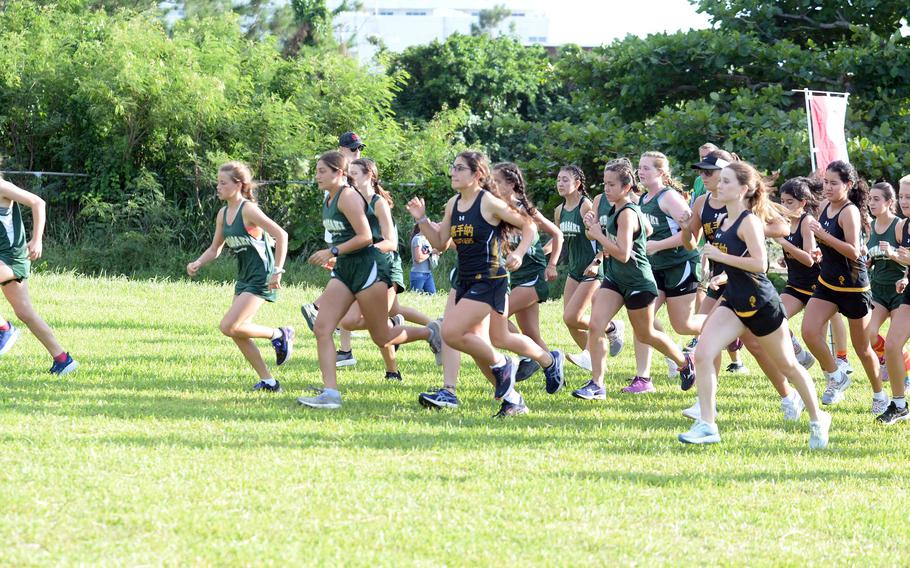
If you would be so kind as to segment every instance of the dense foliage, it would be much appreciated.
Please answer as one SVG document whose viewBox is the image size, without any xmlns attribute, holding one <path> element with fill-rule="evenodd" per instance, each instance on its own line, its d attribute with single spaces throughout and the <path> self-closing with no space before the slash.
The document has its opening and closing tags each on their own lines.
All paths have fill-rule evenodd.
<svg viewBox="0 0 910 568">
<path fill-rule="evenodd" d="M 715 29 L 626 38 L 588 51 L 569 45 L 555 54 L 487 33 L 461 35 L 380 57 L 380 71 L 362 66 L 330 37 L 331 14 L 322 0 L 300 0 L 274 11 L 270 3 L 178 2 L 184 17 L 174 19 L 146 1 L 121 2 L 12 0 L 0 2 L 0 149 L 5 169 L 85 173 L 87 177 L 33 179 L 11 176 L 19 184 L 40 191 L 52 204 L 51 238 L 68 245 L 70 264 L 82 270 L 130 273 L 160 266 L 162 251 L 196 251 L 210 240 L 216 201 L 212 183 L 218 164 L 231 158 L 247 161 L 263 184 L 259 197 L 269 213 L 290 230 L 292 254 L 304 254 L 320 242 L 319 193 L 310 181 L 316 155 L 335 146 L 338 133 L 354 129 L 367 141 L 367 154 L 378 162 L 384 183 L 401 202 L 415 193 L 426 196 L 436 214 L 450 193 L 444 171 L 455 151 L 470 144 L 487 150 L 495 160 L 514 160 L 526 169 L 534 197 L 551 208 L 557 201 L 552 181 L 559 164 L 579 163 L 596 183 L 604 160 L 656 148 L 668 154 L 684 182 L 698 146 L 709 140 L 785 177 L 809 172 L 805 113 L 800 88 L 849 92 L 848 137 L 852 161 L 867 178 L 895 180 L 910 172 L 910 41 L 897 31 L 908 10 L 905 2 L 881 0 L 834 2 L 692 1 L 713 17 Z M 394 208 L 404 231 L 408 224 L 402 207 Z"/>
</svg>

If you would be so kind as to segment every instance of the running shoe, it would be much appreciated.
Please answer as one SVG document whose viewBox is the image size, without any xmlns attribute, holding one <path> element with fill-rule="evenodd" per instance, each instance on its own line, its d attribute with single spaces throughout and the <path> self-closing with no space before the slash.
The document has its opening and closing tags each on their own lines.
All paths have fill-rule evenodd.
<svg viewBox="0 0 910 568">
<path fill-rule="evenodd" d="M 836 357 L 836 361 L 838 368 L 844 371 L 848 375 L 853 373 L 854 371 L 847 358 Z"/>
<path fill-rule="evenodd" d="M 4 331 L 0 331 L 0 357 L 6 354 L 10 351 L 17 341 L 20 335 L 20 330 L 8 322 L 9 328 Z"/>
<path fill-rule="evenodd" d="M 686 353 L 694 353 L 699 340 L 699 336 L 694 336 L 691 340 L 682 350 Z"/>
<path fill-rule="evenodd" d="M 270 392 L 275 393 L 279 393 L 283 391 L 281 387 L 279 382 L 276 380 L 274 385 L 271 385 L 264 381 L 260 381 L 253 386 L 251 390 L 255 392 L 258 391 Z"/>
<path fill-rule="evenodd" d="M 585 350 L 577 354 L 569 354 L 565 357 L 572 363 L 588 372 L 592 372 L 592 364 L 590 355 L 588 351 Z"/>
<path fill-rule="evenodd" d="M 849 376 L 843 370 L 839 369 L 828 379 L 826 387 L 821 400 L 822 404 L 829 405 L 835 404 L 844 398 L 845 392 L 852 382 Z"/>
<path fill-rule="evenodd" d="M 719 443 L 721 440 L 716 424 L 711 425 L 699 419 L 693 425 L 690 430 L 685 433 L 678 435 L 678 441 L 689 444 L 704 444 Z"/>
<path fill-rule="evenodd" d="M 807 370 L 811 368 L 815 363 L 816 361 L 813 355 L 807 349 L 803 348 L 801 352 L 796 355 L 797 362 Z"/>
<path fill-rule="evenodd" d="M 585 400 L 606 400 L 606 393 L 605 388 L 597 385 L 592 380 L 582 387 L 572 392 L 572 396 Z"/>
<path fill-rule="evenodd" d="M 312 332 L 314 329 L 316 319 L 318 312 L 318 308 L 313 303 L 309 303 L 301 306 L 301 312 L 305 320 L 307 325 Z"/>
<path fill-rule="evenodd" d="M 667 367 L 667 375 L 668 379 L 673 380 L 679 378 L 679 370 L 678 366 L 672 358 L 664 356 Z M 687 354 L 688 352 L 683 351 Z"/>
<path fill-rule="evenodd" d="M 892 400 L 887 408 L 883 413 L 876 417 L 876 420 L 886 425 L 892 425 L 900 421 L 907 420 L 910 416 L 910 412 L 905 404 L 904 408 L 899 408 Z"/>
<path fill-rule="evenodd" d="M 66 356 L 66 360 L 62 362 L 54 361 L 49 371 L 53 375 L 63 376 L 73 372 L 78 368 L 78 363 L 67 352 Z"/>
<path fill-rule="evenodd" d="M 782 397 L 780 405 L 785 420 L 794 421 L 798 421 L 802 412 L 805 407 L 804 402 L 797 391 L 793 390 L 788 396 Z"/>
<path fill-rule="evenodd" d="M 564 385 L 564 369 L 565 357 L 561 351 L 557 350 L 550 351 L 553 362 L 549 367 L 544 368 L 544 372 L 546 381 L 546 392 L 549 394 L 554 394 L 561 390 Z"/>
<path fill-rule="evenodd" d="M 400 382 L 403 380 L 400 371 L 386 371 L 385 376 L 385 380 L 392 380 Z"/>
<path fill-rule="evenodd" d="M 734 374 L 748 374 L 748 370 L 742 362 L 737 362 L 733 361 L 725 368 L 726 372 Z"/>
<path fill-rule="evenodd" d="M 442 343 L 443 343 L 441 331 L 441 320 L 434 320 L 429 322 L 426 326 L 430 333 L 428 340 L 430 348 L 434 355 L 437 366 L 442 366 Z"/>
<path fill-rule="evenodd" d="M 832 419 L 831 415 L 824 411 L 819 410 L 817 421 L 809 421 L 810 430 L 809 449 L 822 449 L 826 447 L 828 443 L 830 426 Z"/>
<path fill-rule="evenodd" d="M 459 408 L 460 401 L 454 393 L 445 388 L 443 388 L 433 391 L 425 392 L 418 394 L 418 401 L 420 405 L 426 408 L 436 409 L 445 408 Z"/>
<path fill-rule="evenodd" d="M 680 383 L 681 390 L 686 391 L 692 388 L 696 379 L 695 366 L 690 354 L 685 354 L 686 365 L 679 369 Z"/>
<path fill-rule="evenodd" d="M 276 359 L 276 365 L 280 366 L 290 359 L 293 351 L 293 341 L 295 333 L 293 327 L 284 327 L 279 328 L 281 335 L 277 338 L 272 340 L 271 342 L 275 351 Z"/>
<path fill-rule="evenodd" d="M 337 391 L 330 393 L 324 390 L 310 387 L 312 388 L 308 389 L 319 393 L 312 397 L 298 397 L 297 402 L 301 405 L 313 408 L 336 409 L 341 407 L 342 402 L 340 394 Z"/>
<path fill-rule="evenodd" d="M 700 408 L 700 404 L 698 399 L 696 398 L 693 405 L 683 410 L 682 413 L 683 416 L 692 420 L 701 420 Z M 715 417 L 720 416 L 715 407 Z"/>
<path fill-rule="evenodd" d="M 653 392 L 656 390 L 650 379 L 645 377 L 635 376 L 632 379 L 629 385 L 621 389 L 622 393 L 635 394 L 641 394 Z"/>
<path fill-rule="evenodd" d="M 617 357 L 622 350 L 624 345 L 624 322 L 621 320 L 613 320 L 614 330 L 606 333 L 606 337 L 609 343 L 609 353 L 610 357 Z"/>
<path fill-rule="evenodd" d="M 515 374 L 517 370 L 517 365 L 515 365 L 510 357 L 505 357 L 505 363 L 498 367 L 492 369 L 495 382 L 495 387 L 494 398 L 498 400 L 507 394 L 515 385 Z"/>
<path fill-rule="evenodd" d="M 877 399 L 873 396 L 871 407 L 871 411 L 873 415 L 877 417 L 882 414 L 888 409 L 889 405 L 889 398 L 881 399 Z"/>
<path fill-rule="evenodd" d="M 336 353 L 336 368 L 340 368 L 345 367 L 352 366 L 356 365 L 357 361 L 355 357 L 353 356 L 352 351 L 344 351 L 338 350 Z"/>
<path fill-rule="evenodd" d="M 516 374 L 516 382 L 521 382 L 529 378 L 537 372 L 542 367 L 537 362 L 526 357 L 521 357 L 519 361 L 518 368 Z"/>
<path fill-rule="evenodd" d="M 739 338 L 737 338 L 727 346 L 727 350 L 735 352 L 740 350 L 743 346 L 743 341 Z"/>
<path fill-rule="evenodd" d="M 528 409 L 524 402 L 523 398 L 520 397 L 519 403 L 513 403 L 503 400 L 499 410 L 492 418 L 503 418 L 526 414 L 528 413 Z"/>
</svg>

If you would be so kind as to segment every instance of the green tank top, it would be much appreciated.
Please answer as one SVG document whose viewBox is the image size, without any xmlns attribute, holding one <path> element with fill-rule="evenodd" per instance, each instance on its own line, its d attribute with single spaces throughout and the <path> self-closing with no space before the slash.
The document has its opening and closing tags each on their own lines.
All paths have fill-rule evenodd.
<svg viewBox="0 0 910 568">
<path fill-rule="evenodd" d="M 233 221 L 229 223 L 228 216 L 228 207 L 224 211 L 223 235 L 226 245 L 237 258 L 238 262 L 237 282 L 252 283 L 262 283 L 268 280 L 274 267 L 274 258 L 272 248 L 268 242 L 266 233 L 260 227 L 255 227 L 249 230 L 244 226 L 242 211 L 246 201 L 242 201 L 238 208 Z"/>
<path fill-rule="evenodd" d="M 13 260 L 27 260 L 28 256 L 27 251 L 25 229 L 21 214 L 20 206 L 17 202 L 13 201 L 10 207 L 4 207 L 0 208 L 0 259 Z"/>
<path fill-rule="evenodd" d="M 905 270 L 903 266 L 896 262 L 887 258 L 881 254 L 879 247 L 880 242 L 888 242 L 892 250 L 896 250 L 899 245 L 895 231 L 898 218 L 894 218 L 884 233 L 880 234 L 876 232 L 873 224 L 870 237 L 867 244 L 869 254 L 872 259 L 871 276 L 871 283 L 875 285 L 892 285 L 898 280 L 903 278 Z"/>
<path fill-rule="evenodd" d="M 601 197 L 597 212 L 601 228 L 611 241 L 615 242 L 618 229 L 618 217 L 621 212 L 628 209 L 634 212 L 639 222 L 639 227 L 633 235 L 632 251 L 629 260 L 624 263 L 608 255 L 606 262 L 605 273 L 606 278 L 626 289 L 637 290 L 647 290 L 657 293 L 656 284 L 646 252 L 647 239 L 644 229 L 644 219 L 639 207 L 632 203 L 624 204 L 618 211 L 605 197 Z"/>
<path fill-rule="evenodd" d="M 580 201 L 577 207 L 571 210 L 567 209 L 564 204 L 560 217 L 560 228 L 564 236 L 564 243 L 568 251 L 569 274 L 582 274 L 587 267 L 592 261 L 595 255 L 600 249 L 599 245 L 594 241 L 589 240 L 585 234 L 585 228 L 581 213 L 581 205 L 583 201 Z"/>
<path fill-rule="evenodd" d="M 676 191 L 668 188 L 663 188 L 652 198 L 646 202 L 643 197 L 639 205 L 641 212 L 651 225 L 653 230 L 650 240 L 659 241 L 671 237 L 680 232 L 680 228 L 674 219 L 660 209 L 660 200 L 667 191 Z M 671 249 L 662 250 L 648 257 L 653 270 L 661 270 L 679 265 L 685 262 L 700 258 L 697 250 L 690 251 L 681 246 Z"/>
<path fill-rule="evenodd" d="M 336 247 L 346 242 L 354 237 L 356 233 L 346 216 L 338 209 L 338 203 L 341 196 L 345 191 L 357 191 L 349 186 L 341 187 L 333 200 L 329 194 L 324 202 L 322 212 L 323 224 L 326 231 L 331 234 L 332 239 L 331 244 Z M 364 211 L 369 219 L 367 203 L 358 192 L 358 195 L 364 204 Z M 350 253 L 339 255 L 343 257 L 359 253 L 370 247 L 366 247 Z M 377 233 L 373 233 L 374 239 Z"/>
<path fill-rule="evenodd" d="M 537 276 L 545 270 L 547 262 L 543 249 L 540 243 L 540 237 L 539 233 L 535 233 L 535 237 L 533 243 L 528 249 L 522 260 L 522 265 L 514 272 L 510 273 L 510 277 L 513 281 L 521 283 L 533 280 Z M 521 235 L 514 230 L 509 237 L 509 242 L 513 250 L 517 247 L 521 239 Z"/>
</svg>

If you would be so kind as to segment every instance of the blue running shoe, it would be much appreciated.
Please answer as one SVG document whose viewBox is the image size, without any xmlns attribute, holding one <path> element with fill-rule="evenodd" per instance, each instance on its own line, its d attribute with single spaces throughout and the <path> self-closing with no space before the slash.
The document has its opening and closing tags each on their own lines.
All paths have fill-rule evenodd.
<svg viewBox="0 0 910 568">
<path fill-rule="evenodd" d="M 503 400 L 500 409 L 492 418 L 506 418 L 526 414 L 528 413 L 528 409 L 524 401 L 523 397 L 519 397 L 519 403 L 513 403 Z"/>
<path fill-rule="evenodd" d="M 254 391 L 262 391 L 275 393 L 279 393 L 283 390 L 280 385 L 280 383 L 276 380 L 274 385 L 270 385 L 264 381 L 260 381 L 253 386 L 251 390 Z"/>
<path fill-rule="evenodd" d="M 67 357 L 65 361 L 61 362 L 54 361 L 52 366 L 49 371 L 52 374 L 60 376 L 66 375 L 74 371 L 78 368 L 78 362 L 76 361 L 67 353 Z"/>
<path fill-rule="evenodd" d="M 544 371 L 546 382 L 546 392 L 549 394 L 554 394 L 561 390 L 564 385 L 564 370 L 565 358 L 562 352 L 558 350 L 554 350 L 550 352 L 553 359 L 553 364 L 549 367 L 545 368 Z"/>
<path fill-rule="evenodd" d="M 535 361 L 521 356 L 516 373 L 516 382 L 521 382 L 529 378 L 538 371 L 542 367 Z"/>
<path fill-rule="evenodd" d="M 572 392 L 572 396 L 585 400 L 606 400 L 606 393 L 605 388 L 597 385 L 593 381 L 589 381 L 586 385 Z"/>
<path fill-rule="evenodd" d="M 506 361 L 504 365 L 492 369 L 495 382 L 495 391 L 494 395 L 495 399 L 499 400 L 513 388 L 515 383 L 515 376 L 517 368 L 510 357 L 505 357 Z"/>
<path fill-rule="evenodd" d="M 9 323 L 9 329 L 0 332 L 0 356 L 7 354 L 15 344 L 19 337 L 20 333 L 19 329 Z"/>
<path fill-rule="evenodd" d="M 435 391 L 420 393 L 418 397 L 418 401 L 421 406 L 432 409 L 449 408 L 459 408 L 460 402 L 455 394 L 444 387 Z"/>
<path fill-rule="evenodd" d="M 293 327 L 285 327 L 280 328 L 281 336 L 271 341 L 275 351 L 276 357 L 276 365 L 280 366 L 286 362 L 291 357 L 293 349 L 293 341 L 295 333 Z"/>
</svg>

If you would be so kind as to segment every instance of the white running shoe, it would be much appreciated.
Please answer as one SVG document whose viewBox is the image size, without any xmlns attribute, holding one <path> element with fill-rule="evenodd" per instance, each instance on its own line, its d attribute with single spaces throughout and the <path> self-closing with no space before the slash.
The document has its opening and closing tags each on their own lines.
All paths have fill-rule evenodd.
<svg viewBox="0 0 910 568">
<path fill-rule="evenodd" d="M 807 349 L 803 348 L 801 352 L 796 355 L 797 362 L 807 370 L 811 368 L 815 363 L 816 361 L 813 355 Z"/>
<path fill-rule="evenodd" d="M 845 392 L 851 383 L 851 378 L 841 369 L 839 369 L 828 379 L 825 391 L 822 396 L 822 404 L 829 405 L 835 404 L 843 399 Z"/>
<path fill-rule="evenodd" d="M 822 449 L 826 447 L 828 443 L 830 426 L 832 419 L 829 413 L 819 410 L 818 421 L 809 421 L 810 430 L 809 449 Z"/>
<path fill-rule="evenodd" d="M 701 419 L 700 409 L 700 405 L 698 400 L 696 397 L 694 404 L 687 408 L 682 411 L 682 415 L 687 418 L 697 421 Z M 719 416 L 715 407 L 715 417 Z"/>
<path fill-rule="evenodd" d="M 606 337 L 609 343 L 609 357 L 617 357 L 622 350 L 624 345 L 624 322 L 621 320 L 613 320 L 614 330 L 611 332 L 606 333 Z"/>
<path fill-rule="evenodd" d="M 842 359 L 838 357 L 835 357 L 838 368 L 848 375 L 853 374 L 854 370 L 847 359 Z"/>
<path fill-rule="evenodd" d="M 577 354 L 567 354 L 567 357 L 570 362 L 583 369 L 589 372 L 593 371 L 592 370 L 592 363 L 589 351 L 585 350 Z"/>
<path fill-rule="evenodd" d="M 789 395 L 781 398 L 781 402 L 780 404 L 785 420 L 794 421 L 798 421 L 802 412 L 805 407 L 804 403 L 798 392 L 794 389 Z"/>
<path fill-rule="evenodd" d="M 876 417 L 884 413 L 888 408 L 890 401 L 890 399 L 886 397 L 886 398 L 882 400 L 874 398 L 873 396 L 871 408 L 871 413 Z"/>
<path fill-rule="evenodd" d="M 716 424 L 712 425 L 698 419 L 686 433 L 678 435 L 679 442 L 691 444 L 701 444 L 720 443 L 720 439 L 719 432 Z"/>
</svg>

